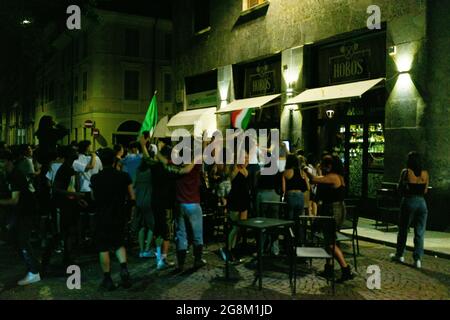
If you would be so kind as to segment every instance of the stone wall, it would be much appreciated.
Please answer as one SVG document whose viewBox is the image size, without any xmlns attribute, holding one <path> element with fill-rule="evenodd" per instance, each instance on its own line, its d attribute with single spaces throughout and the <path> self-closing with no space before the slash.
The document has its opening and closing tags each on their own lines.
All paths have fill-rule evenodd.
<svg viewBox="0 0 450 320">
<path fill-rule="evenodd" d="M 368 5 L 377 4 L 381 9 L 381 18 L 387 27 L 387 47 L 397 45 L 397 54 L 393 56 L 386 55 L 386 88 L 388 92 L 385 116 L 386 138 L 385 155 L 385 181 L 397 182 L 401 168 L 405 165 L 406 156 L 409 151 L 415 150 L 424 153 L 427 167 L 430 171 L 432 190 L 429 197 L 430 217 L 430 227 L 434 229 L 445 229 L 450 223 L 449 209 L 444 204 L 446 197 L 450 196 L 449 162 L 450 152 L 449 76 L 449 32 L 447 27 L 449 5 L 448 1 L 422 0 L 375 1 L 369 0 L 272 0 L 265 15 L 245 23 L 238 24 L 243 2 L 236 0 L 211 1 L 210 15 L 211 31 L 198 36 L 193 35 L 193 16 L 191 0 L 177 0 L 174 6 L 174 26 L 175 44 L 174 73 L 177 90 L 183 89 L 184 77 L 202 73 L 212 69 L 282 52 L 282 67 L 286 50 L 349 32 L 365 28 L 368 16 L 366 12 Z M 300 112 L 283 110 L 281 122 L 287 122 L 293 113 L 294 123 L 301 121 Z M 282 126 L 283 138 L 291 134 L 296 137 L 302 133 L 296 130 L 292 133 L 287 132 L 289 126 Z M 303 81 L 299 81 L 295 89 L 301 91 L 304 87 Z M 286 90 L 286 84 L 282 83 L 282 90 Z"/>
<path fill-rule="evenodd" d="M 241 24 L 237 24 L 242 8 L 242 0 L 230 0 L 210 1 L 211 5 L 210 11 L 211 31 L 199 36 L 193 36 L 193 23 L 192 0 L 175 0 L 173 22 L 174 20 L 175 62 L 177 77 L 180 82 L 184 76 L 199 74 L 215 68 L 273 54 L 282 50 L 321 40 L 336 35 L 366 27 L 366 23 L 368 16 L 366 12 L 368 6 L 375 2 L 371 0 L 271 0 L 266 16 Z M 425 9 L 425 0 L 404 0 L 398 1 L 382 0 L 375 3 L 381 8 L 381 15 L 382 21 L 389 21 L 402 16 L 422 13 Z"/>
<path fill-rule="evenodd" d="M 431 227 L 450 230 L 450 207 L 448 203 L 450 196 L 450 78 L 450 61 L 449 57 L 450 47 L 450 30 L 448 26 L 448 19 L 450 15 L 450 5 L 448 1 L 429 1 L 427 16 L 427 40 L 426 47 L 428 58 L 428 67 L 424 87 L 426 91 L 426 104 L 423 118 L 424 136 L 426 143 L 426 166 L 429 170 L 433 189 L 430 193 L 429 198 Z"/>
</svg>

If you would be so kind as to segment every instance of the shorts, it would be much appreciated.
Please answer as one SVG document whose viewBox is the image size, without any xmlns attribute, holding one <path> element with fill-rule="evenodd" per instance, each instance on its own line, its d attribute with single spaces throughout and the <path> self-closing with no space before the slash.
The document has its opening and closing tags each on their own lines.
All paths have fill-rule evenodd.
<svg viewBox="0 0 450 320">
<path fill-rule="evenodd" d="M 150 206 L 146 207 L 136 207 L 136 217 L 135 217 L 138 221 L 138 228 L 147 228 L 151 230 L 155 230 L 155 219 L 154 214 Z"/>
<path fill-rule="evenodd" d="M 217 186 L 216 193 L 217 191 L 217 196 L 220 198 L 226 198 L 230 192 L 232 186 L 231 181 L 227 180 L 220 182 Z"/>
<path fill-rule="evenodd" d="M 117 217 L 111 216 L 107 217 L 97 216 L 97 224 L 94 239 L 95 244 L 98 252 L 106 252 L 112 250 L 116 250 L 121 247 L 125 245 L 126 232 L 125 219 L 124 217 Z"/>
<path fill-rule="evenodd" d="M 156 237 L 160 236 L 163 240 L 167 241 L 172 239 L 173 235 L 173 221 L 172 210 L 170 209 L 160 208 L 156 208 L 154 216 L 155 222 L 154 234 Z"/>
<path fill-rule="evenodd" d="M 334 202 L 320 205 L 319 210 L 319 216 L 327 216 L 334 217 L 335 221 L 335 230 L 331 230 L 331 224 L 322 224 L 321 228 L 324 234 L 324 238 L 326 243 L 332 243 L 333 241 L 330 235 L 334 234 L 334 242 L 336 239 L 336 232 L 339 231 L 345 219 L 346 215 L 346 208 L 344 202 Z"/>
</svg>

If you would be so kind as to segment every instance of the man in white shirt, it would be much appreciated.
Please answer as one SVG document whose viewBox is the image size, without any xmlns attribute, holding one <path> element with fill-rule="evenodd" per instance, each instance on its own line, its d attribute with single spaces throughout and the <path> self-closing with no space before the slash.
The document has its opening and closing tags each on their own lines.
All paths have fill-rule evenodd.
<svg viewBox="0 0 450 320">
<path fill-rule="evenodd" d="M 79 153 L 78 159 L 74 161 L 73 166 L 74 171 L 78 174 L 79 180 L 79 189 L 78 191 L 85 194 L 84 198 L 89 205 L 81 212 L 82 233 L 87 229 L 82 227 L 86 225 L 86 214 L 89 214 L 89 223 L 90 235 L 92 236 L 95 229 L 94 225 L 95 219 L 95 208 L 91 196 L 91 177 L 100 172 L 103 168 L 100 158 L 91 149 L 91 143 L 88 139 L 80 142 L 78 147 Z M 86 236 L 86 240 L 90 239 Z"/>
</svg>

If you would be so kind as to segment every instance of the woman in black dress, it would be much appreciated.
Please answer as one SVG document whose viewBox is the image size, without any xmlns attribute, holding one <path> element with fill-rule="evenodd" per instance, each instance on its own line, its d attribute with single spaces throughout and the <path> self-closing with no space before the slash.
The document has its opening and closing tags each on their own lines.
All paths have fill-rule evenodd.
<svg viewBox="0 0 450 320">
<path fill-rule="evenodd" d="M 334 217 L 336 222 L 336 233 L 340 228 L 345 219 L 346 211 L 344 200 L 345 196 L 345 183 L 343 175 L 343 168 L 341 160 L 336 156 L 327 155 L 323 157 L 321 164 L 322 176 L 313 176 L 307 172 L 311 183 L 317 184 L 318 188 L 319 210 L 319 215 Z M 354 278 L 350 265 L 346 262 L 342 250 L 335 244 L 333 255 L 341 267 L 342 273 L 341 277 L 337 282 L 343 282 Z M 328 260 L 325 266 L 325 270 L 321 274 L 327 278 L 331 277 L 333 272 L 331 260 Z M 333 234 L 334 230 L 324 230 L 324 234 L 326 243 L 333 240 L 328 238 L 327 234 Z M 328 226 L 323 226 L 324 229 Z"/>
<path fill-rule="evenodd" d="M 248 154 L 246 154 L 244 163 L 235 165 L 231 172 L 231 190 L 228 196 L 227 205 L 227 210 L 232 221 L 247 220 L 248 214 L 248 210 L 250 207 L 250 196 L 249 173 L 247 169 L 248 163 Z M 239 228 L 234 225 L 228 237 L 228 247 L 230 251 L 234 249 L 236 245 Z M 228 255 L 228 259 L 235 260 L 231 252 Z"/>
</svg>

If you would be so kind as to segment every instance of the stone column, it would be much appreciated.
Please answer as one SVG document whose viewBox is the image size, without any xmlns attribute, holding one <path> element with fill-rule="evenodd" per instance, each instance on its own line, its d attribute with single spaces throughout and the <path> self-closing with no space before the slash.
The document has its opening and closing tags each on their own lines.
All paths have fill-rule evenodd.
<svg viewBox="0 0 450 320">
<path fill-rule="evenodd" d="M 282 98 L 282 108 L 280 120 L 280 135 L 282 140 L 290 140 L 291 144 L 291 149 L 296 148 L 294 149 L 304 148 L 304 143 L 302 133 L 302 115 L 297 105 L 284 105 L 288 98 L 293 97 L 304 90 L 304 83 L 303 60 L 304 46 L 292 48 L 282 51 L 282 84 L 281 88 L 283 93 Z"/>
</svg>

